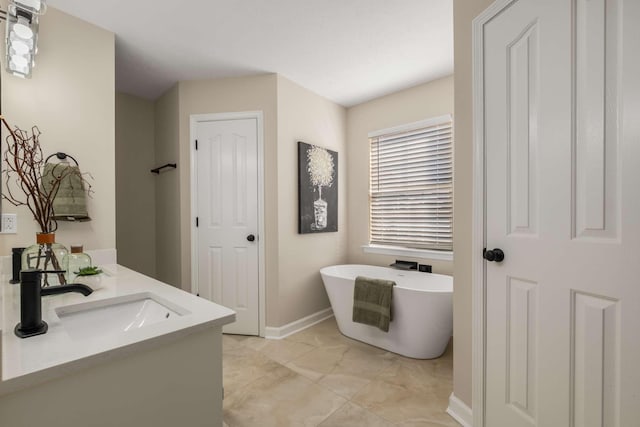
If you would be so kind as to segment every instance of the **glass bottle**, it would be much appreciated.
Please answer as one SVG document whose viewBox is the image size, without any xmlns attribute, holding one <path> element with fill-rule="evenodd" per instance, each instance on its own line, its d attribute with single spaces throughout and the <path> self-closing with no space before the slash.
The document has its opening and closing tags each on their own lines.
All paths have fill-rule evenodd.
<svg viewBox="0 0 640 427">
<path fill-rule="evenodd" d="M 314 201 L 314 217 L 315 221 L 313 225 L 312 224 L 312 229 L 317 230 L 324 230 L 327 226 L 327 217 L 328 203 L 322 199 L 322 186 L 318 185 L 319 194 L 318 199 Z"/>
<path fill-rule="evenodd" d="M 91 266 L 92 261 L 89 255 L 83 252 L 83 245 L 71 245 L 71 252 L 67 254 L 63 262 L 64 265 L 67 272 L 66 274 L 67 282 L 70 283 L 74 283 L 75 280 L 80 269 L 86 268 Z"/>
<path fill-rule="evenodd" d="M 327 224 L 327 215 L 328 203 L 322 199 L 318 199 L 314 201 L 314 215 L 315 221 L 313 229 L 317 230 L 322 230 L 326 228 Z"/>
<path fill-rule="evenodd" d="M 29 247 L 22 252 L 22 270 L 33 269 L 39 269 L 45 271 L 63 271 L 64 267 L 63 260 L 68 253 L 67 248 L 60 244 L 55 242 L 55 233 L 36 233 L 36 244 Z M 59 273 L 47 273 L 42 275 L 42 286 L 57 285 L 61 285 L 66 284 L 66 278 L 64 272 Z"/>
</svg>

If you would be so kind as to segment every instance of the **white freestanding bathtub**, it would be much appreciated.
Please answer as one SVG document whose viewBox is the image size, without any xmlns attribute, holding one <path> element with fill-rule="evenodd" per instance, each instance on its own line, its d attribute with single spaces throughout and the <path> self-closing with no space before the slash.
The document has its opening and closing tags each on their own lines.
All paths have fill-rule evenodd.
<svg viewBox="0 0 640 427">
<path fill-rule="evenodd" d="M 452 302 L 453 282 L 451 276 L 413 271 L 405 271 L 384 267 L 364 265 L 337 265 L 323 268 L 320 271 L 340 332 L 349 337 L 390 351 L 405 356 L 418 359 L 430 359 L 439 357 L 443 354 L 452 334 L 453 319 L 452 314 Z M 354 284 L 356 276 L 361 276 L 394 281 L 392 309 L 393 317 L 388 334 L 372 326 L 352 322 Z"/>
</svg>

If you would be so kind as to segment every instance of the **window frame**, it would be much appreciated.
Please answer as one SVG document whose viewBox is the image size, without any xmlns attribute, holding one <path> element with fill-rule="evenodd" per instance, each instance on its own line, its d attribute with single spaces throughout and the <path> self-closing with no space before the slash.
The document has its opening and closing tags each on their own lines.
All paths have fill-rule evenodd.
<svg viewBox="0 0 640 427">
<path fill-rule="evenodd" d="M 371 175 L 371 166 L 372 144 L 371 139 L 389 135 L 403 133 L 431 127 L 446 123 L 451 121 L 451 160 L 453 165 L 454 151 L 454 145 L 453 114 L 447 114 L 388 128 L 378 130 L 368 133 L 369 151 L 369 195 L 368 206 L 369 212 L 368 235 L 368 244 L 361 246 L 363 252 L 368 253 L 405 256 L 446 261 L 453 261 L 453 248 L 450 250 L 445 250 L 425 248 L 413 248 L 409 246 L 403 246 L 379 243 L 372 243 L 372 226 L 371 222 L 372 208 Z M 453 177 L 452 175 L 451 190 L 451 201 L 453 207 Z M 453 211 L 451 217 L 451 231 L 453 235 Z"/>
</svg>

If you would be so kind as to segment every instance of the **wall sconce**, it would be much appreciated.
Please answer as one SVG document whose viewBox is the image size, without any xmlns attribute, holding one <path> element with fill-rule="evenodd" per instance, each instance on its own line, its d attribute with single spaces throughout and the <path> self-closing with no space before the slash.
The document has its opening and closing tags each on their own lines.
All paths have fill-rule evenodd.
<svg viewBox="0 0 640 427">
<path fill-rule="evenodd" d="M 39 16 L 45 13 L 46 9 L 46 4 L 44 0 L 10 0 L 6 15 L 6 62 L 5 67 L 8 72 L 14 75 L 25 78 L 30 78 L 32 70 L 35 65 L 35 56 L 37 52 L 38 26 Z"/>
</svg>

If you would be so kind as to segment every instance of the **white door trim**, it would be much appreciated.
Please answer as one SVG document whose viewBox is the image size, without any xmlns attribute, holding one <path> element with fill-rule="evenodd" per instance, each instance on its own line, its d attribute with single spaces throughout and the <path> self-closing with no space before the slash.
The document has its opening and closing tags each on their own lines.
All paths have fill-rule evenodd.
<svg viewBox="0 0 640 427">
<path fill-rule="evenodd" d="M 258 240 L 258 269 L 259 281 L 258 285 L 259 299 L 259 336 L 264 337 L 266 325 L 266 302 L 264 226 L 264 138 L 263 111 L 248 111 L 244 112 L 215 113 L 207 114 L 190 114 L 190 138 L 191 194 L 191 282 L 191 294 L 198 294 L 198 275 L 194 273 L 198 272 L 197 242 L 197 230 L 195 222 L 195 213 L 197 209 L 197 199 L 194 195 L 196 191 L 197 164 L 195 153 L 195 138 L 198 122 L 252 119 L 256 119 L 257 123 L 258 167 L 258 228 L 257 232 Z"/>
<path fill-rule="evenodd" d="M 484 427 L 485 397 L 485 350 L 486 320 L 485 303 L 486 299 L 485 266 L 484 260 L 481 255 L 485 244 L 485 164 L 484 93 L 484 26 L 497 15 L 517 0 L 497 0 L 473 20 L 472 49 L 473 58 L 472 65 L 472 76 L 473 92 L 472 96 L 473 118 L 473 183 L 472 262 L 472 399 L 473 427 Z"/>
</svg>

